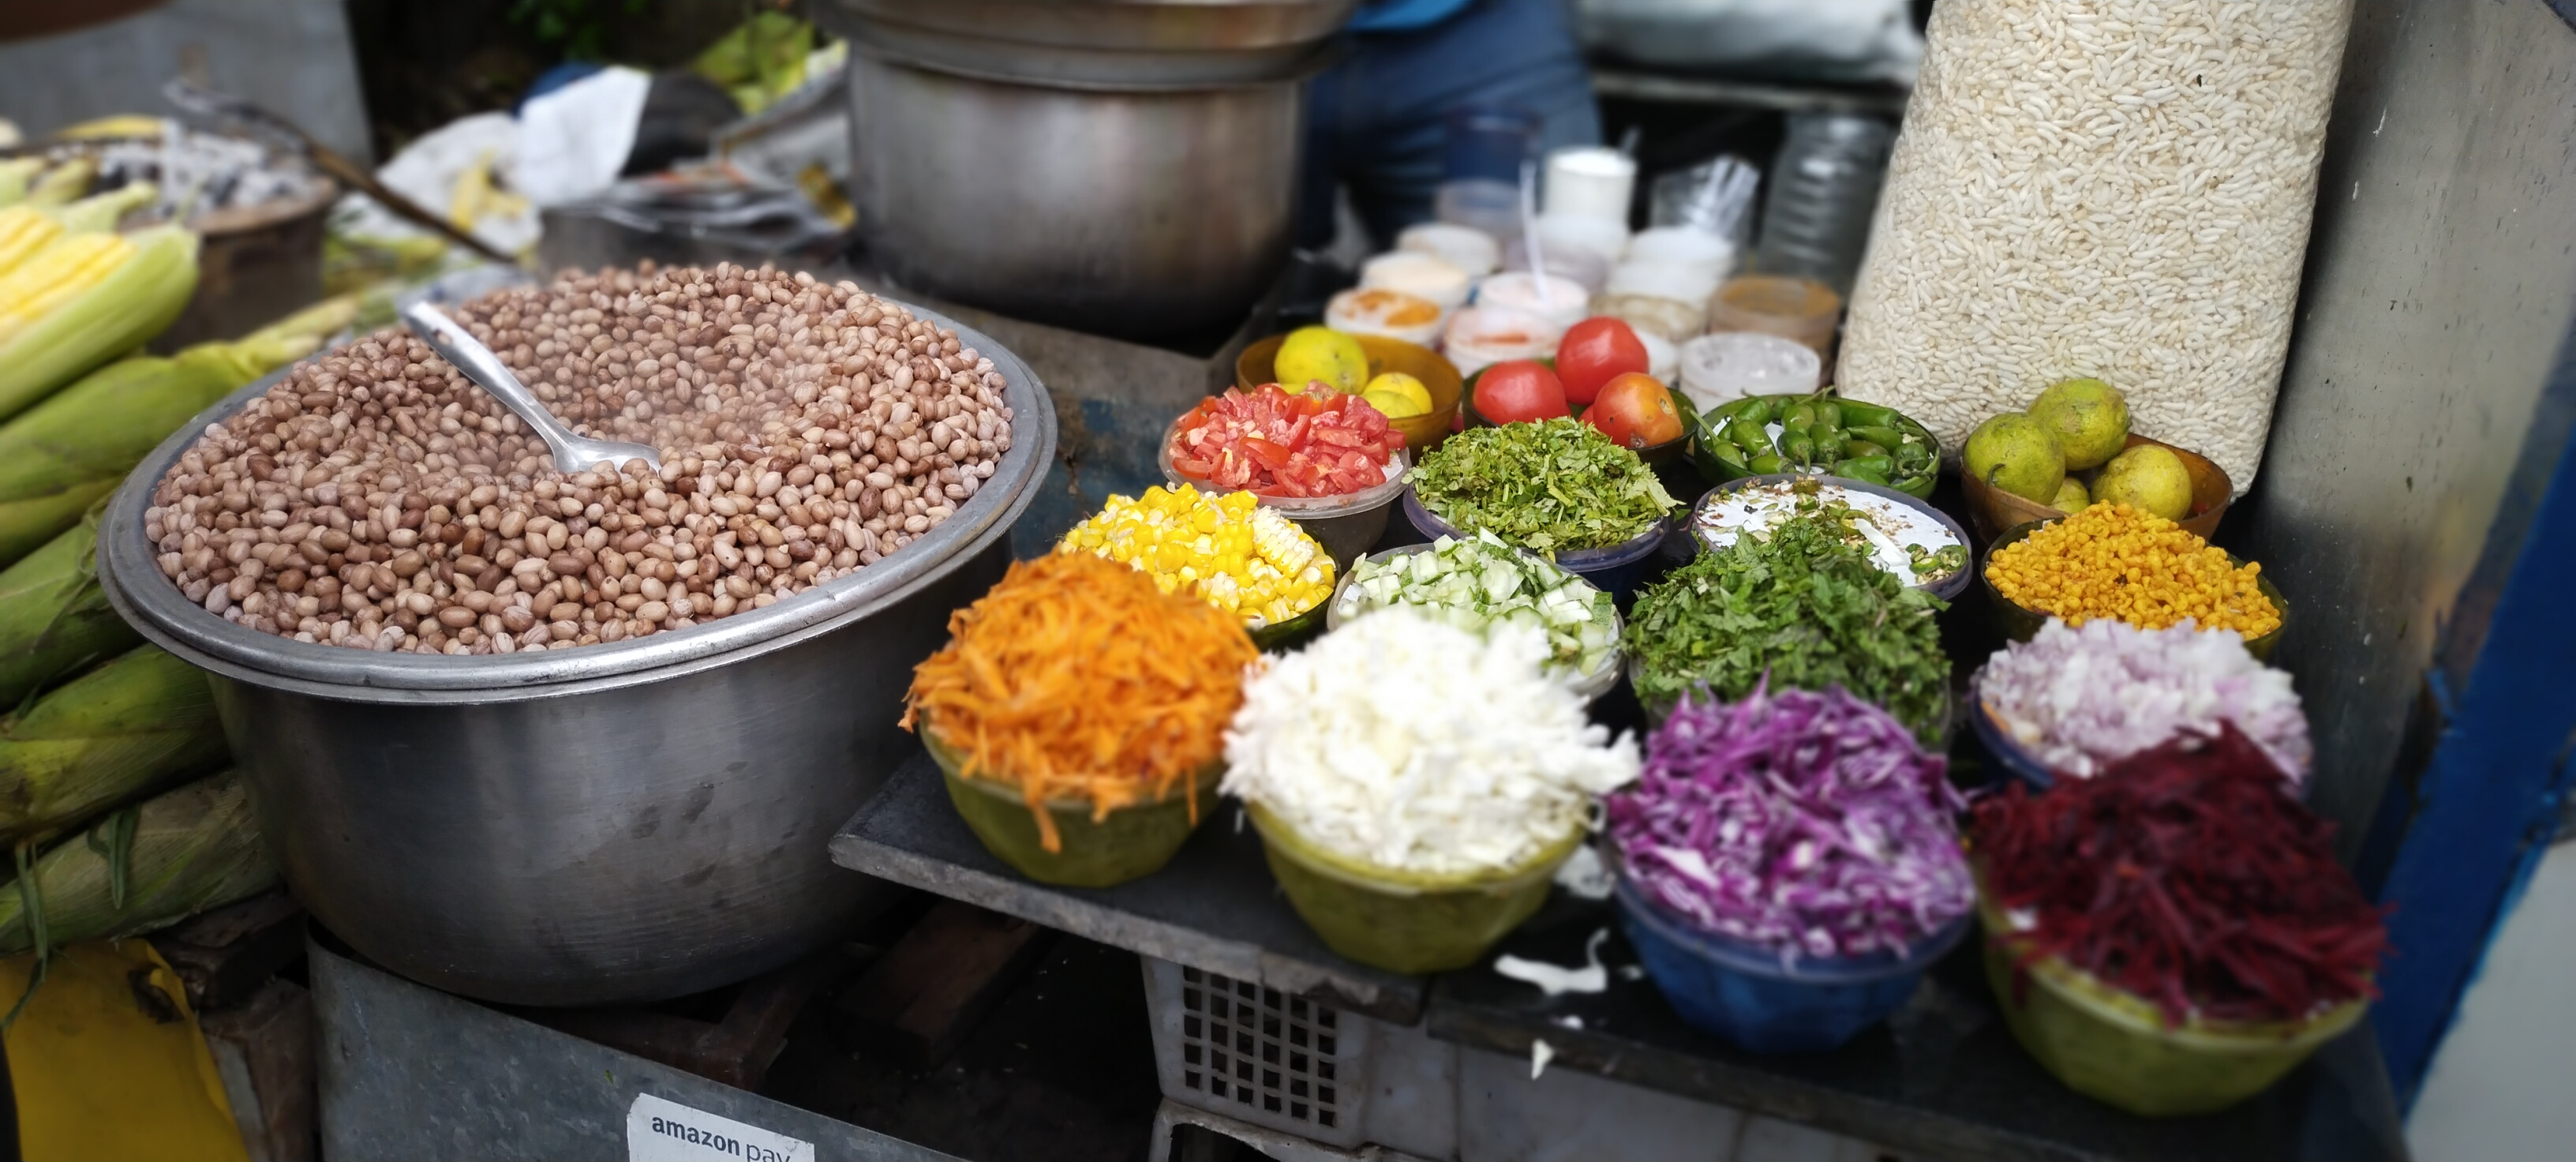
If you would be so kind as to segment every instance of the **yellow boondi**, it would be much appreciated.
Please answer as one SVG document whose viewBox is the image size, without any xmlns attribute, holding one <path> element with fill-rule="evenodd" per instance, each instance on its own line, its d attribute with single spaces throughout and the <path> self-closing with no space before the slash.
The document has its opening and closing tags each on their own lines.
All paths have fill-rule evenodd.
<svg viewBox="0 0 2576 1162">
<path fill-rule="evenodd" d="M 2097 503 L 1992 554 L 1985 576 L 1996 591 L 2023 608 L 2056 616 L 2077 627 L 2094 618 L 2107 618 L 2147 629 L 2162 629 L 2192 618 L 2200 629 L 2231 629 L 2252 640 L 2280 628 L 2280 612 L 2258 588 L 2259 562 L 2235 567 L 2225 553 L 2171 521 L 2123 504 Z"/>
</svg>

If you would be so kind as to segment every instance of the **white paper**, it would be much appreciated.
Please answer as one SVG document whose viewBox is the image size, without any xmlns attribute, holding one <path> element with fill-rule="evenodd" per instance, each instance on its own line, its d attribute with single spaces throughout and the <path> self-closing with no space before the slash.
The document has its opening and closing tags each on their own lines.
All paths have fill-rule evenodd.
<svg viewBox="0 0 2576 1162">
<path fill-rule="evenodd" d="M 561 205 L 602 192 L 615 182 L 634 144 L 650 85 L 650 75 L 632 68 L 611 67 L 527 102 L 520 112 L 515 175 L 519 191 L 541 206 Z"/>
<path fill-rule="evenodd" d="M 816 1145 L 648 1094 L 639 1094 L 630 1107 L 626 1132 L 629 1162 L 816 1162 Z"/>
</svg>

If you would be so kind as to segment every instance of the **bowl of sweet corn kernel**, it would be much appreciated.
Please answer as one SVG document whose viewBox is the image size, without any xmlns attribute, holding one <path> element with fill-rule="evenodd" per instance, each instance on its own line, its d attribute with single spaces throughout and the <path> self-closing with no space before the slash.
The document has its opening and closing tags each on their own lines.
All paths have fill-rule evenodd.
<svg viewBox="0 0 2576 1162">
<path fill-rule="evenodd" d="M 1091 552 L 1146 572 L 1166 592 L 1190 591 L 1241 618 L 1256 644 L 1269 649 L 1321 625 L 1336 580 L 1336 565 L 1315 538 L 1250 492 L 1209 493 L 1185 483 L 1173 488 L 1149 487 L 1140 498 L 1112 495 L 1101 511 L 1070 530 L 1059 544 L 1059 552 Z"/>
<path fill-rule="evenodd" d="M 1250 495 L 1260 505 L 1286 517 L 1319 543 L 1338 569 L 1348 569 L 1357 558 L 1372 549 L 1381 538 L 1398 497 L 1402 494 L 1404 477 L 1412 462 L 1408 452 L 1395 450 L 1379 469 L 1384 482 L 1346 494 L 1304 497 L 1266 494 L 1249 490 L 1226 490 L 1188 476 L 1173 460 L 1174 437 L 1182 425 L 1177 421 L 1162 443 L 1159 458 L 1160 468 L 1171 485 L 1193 487 L 1208 495 Z"/>
<path fill-rule="evenodd" d="M 2103 502 L 2069 516 L 2029 522 L 2010 528 L 1990 546 L 1980 577 L 2008 637 L 2026 642 L 2052 617 L 2076 626 L 2105 617 L 2147 629 L 2162 629 L 2190 618 L 2199 629 L 2235 629 L 2255 658 L 2268 658 L 2287 623 L 2288 605 L 2259 563 L 2242 561 L 2169 520 L 2129 506 Z"/>
</svg>

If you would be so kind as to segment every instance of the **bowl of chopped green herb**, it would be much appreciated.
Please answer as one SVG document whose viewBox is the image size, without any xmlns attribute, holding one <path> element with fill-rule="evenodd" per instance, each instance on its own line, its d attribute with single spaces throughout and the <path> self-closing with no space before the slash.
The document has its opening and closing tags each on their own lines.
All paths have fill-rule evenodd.
<svg viewBox="0 0 2576 1162">
<path fill-rule="evenodd" d="M 1681 507 L 1638 454 L 1577 420 L 1560 418 L 1466 430 L 1424 457 L 1406 476 L 1405 513 L 1424 536 L 1470 538 L 1489 530 L 1507 544 L 1542 556 L 1613 594 L 1624 596 L 1639 581 Z"/>
<path fill-rule="evenodd" d="M 1950 718 L 1949 661 L 1941 649 L 1935 615 L 1948 603 L 1884 570 L 1837 525 L 1809 515 L 1780 521 L 1764 538 L 1740 537 L 1724 549 L 1710 549 L 1639 593 L 1621 637 L 1639 703 L 1657 719 L 1686 691 L 1701 687 L 1730 703 L 1747 695 L 1768 674 L 1772 687 L 1820 690 L 1836 684 L 1890 712 L 1928 743 L 1946 738 Z"/>
<path fill-rule="evenodd" d="M 1946 601 L 1956 599 L 1972 582 L 1967 534 L 1959 523 L 1932 505 L 1898 489 L 1859 481 L 1792 473 L 1748 477 L 1718 485 L 1694 504 L 1690 523 L 1697 540 L 1709 549 L 1725 549 L 1742 536 L 1765 537 L 1780 521 L 1801 516 L 1822 518 L 1843 528 L 1846 541 L 1868 553 L 1879 568 Z"/>
</svg>

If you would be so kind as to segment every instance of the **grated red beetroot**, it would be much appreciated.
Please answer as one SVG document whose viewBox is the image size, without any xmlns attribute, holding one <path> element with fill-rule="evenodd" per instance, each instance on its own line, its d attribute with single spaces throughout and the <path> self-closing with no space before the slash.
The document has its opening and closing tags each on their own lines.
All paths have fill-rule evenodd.
<svg viewBox="0 0 2576 1162">
<path fill-rule="evenodd" d="M 2358 997 L 2377 995 L 2370 978 L 2385 945 L 2384 918 L 2330 851 L 2333 828 L 2287 793 L 2272 758 L 2229 722 L 2214 741 L 2178 739 L 2112 763 L 2093 780 L 2065 779 L 2037 796 L 2017 784 L 1976 804 L 1973 835 L 1990 897 L 2019 928 L 2026 963 L 2054 955 L 2158 1006 L 2169 1025 L 2196 1013 L 2204 1019 L 2255 1022 L 2298 1020 Z"/>
</svg>

